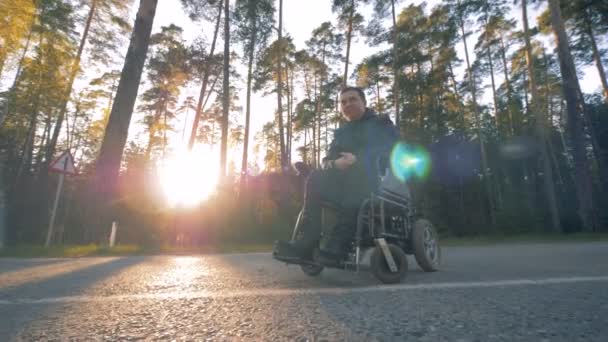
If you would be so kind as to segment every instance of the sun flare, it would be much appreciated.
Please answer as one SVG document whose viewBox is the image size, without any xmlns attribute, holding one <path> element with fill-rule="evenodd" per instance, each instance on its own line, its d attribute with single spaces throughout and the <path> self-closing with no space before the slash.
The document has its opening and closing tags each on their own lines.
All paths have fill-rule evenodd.
<svg viewBox="0 0 608 342">
<path fill-rule="evenodd" d="M 165 159 L 164 163 L 158 168 L 158 174 L 160 185 L 169 205 L 172 206 L 194 206 L 208 198 L 215 189 L 218 181 L 218 171 L 216 165 L 218 165 L 214 157 L 210 152 L 204 151 L 196 151 L 191 153 L 183 151 L 170 158 Z"/>
</svg>

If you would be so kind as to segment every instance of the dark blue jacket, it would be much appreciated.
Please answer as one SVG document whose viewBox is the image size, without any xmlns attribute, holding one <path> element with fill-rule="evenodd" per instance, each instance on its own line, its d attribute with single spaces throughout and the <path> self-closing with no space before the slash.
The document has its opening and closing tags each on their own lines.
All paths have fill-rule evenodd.
<svg viewBox="0 0 608 342">
<path fill-rule="evenodd" d="M 323 160 L 323 168 L 329 168 L 332 161 L 339 158 L 341 152 L 350 152 L 356 156 L 357 162 L 349 169 L 343 172 L 348 187 L 353 186 L 352 195 L 368 196 L 370 191 L 376 189 L 378 178 L 377 161 L 381 156 L 388 157 L 393 147 L 399 139 L 399 132 L 388 116 L 379 116 L 368 108 L 360 120 L 347 122 L 334 132 L 334 138 L 330 145 L 327 155 Z"/>
</svg>

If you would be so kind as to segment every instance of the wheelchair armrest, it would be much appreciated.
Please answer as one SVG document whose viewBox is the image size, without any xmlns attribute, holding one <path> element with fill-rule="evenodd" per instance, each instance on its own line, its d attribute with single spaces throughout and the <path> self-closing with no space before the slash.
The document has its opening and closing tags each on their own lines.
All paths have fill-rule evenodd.
<svg viewBox="0 0 608 342">
<path fill-rule="evenodd" d="M 385 177 L 389 171 L 390 165 L 389 157 L 382 155 L 384 156 L 379 156 L 376 161 L 376 165 L 379 177 Z"/>
</svg>

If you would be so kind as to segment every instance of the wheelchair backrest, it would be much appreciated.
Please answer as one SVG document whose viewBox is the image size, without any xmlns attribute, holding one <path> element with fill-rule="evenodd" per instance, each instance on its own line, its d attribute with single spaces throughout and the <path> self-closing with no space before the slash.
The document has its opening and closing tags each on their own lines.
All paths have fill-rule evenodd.
<svg viewBox="0 0 608 342">
<path fill-rule="evenodd" d="M 406 182 L 399 180 L 394 174 L 390 168 L 386 168 L 384 174 L 380 178 L 379 190 L 379 194 L 387 193 L 400 198 L 404 200 L 409 200 L 411 196 L 409 188 Z"/>
</svg>

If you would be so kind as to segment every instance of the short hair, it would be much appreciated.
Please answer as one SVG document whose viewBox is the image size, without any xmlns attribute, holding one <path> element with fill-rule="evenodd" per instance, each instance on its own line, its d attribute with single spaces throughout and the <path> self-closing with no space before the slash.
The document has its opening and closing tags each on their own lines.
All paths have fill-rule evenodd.
<svg viewBox="0 0 608 342">
<path fill-rule="evenodd" d="M 344 93 L 349 91 L 353 91 L 357 92 L 359 96 L 362 100 L 365 105 L 367 104 L 366 97 L 364 92 L 361 88 L 353 86 L 347 86 L 343 88 L 342 88 L 340 92 L 340 96 L 341 95 Z"/>
</svg>

